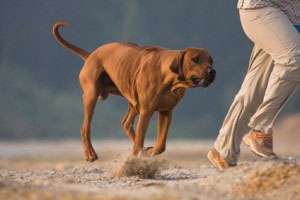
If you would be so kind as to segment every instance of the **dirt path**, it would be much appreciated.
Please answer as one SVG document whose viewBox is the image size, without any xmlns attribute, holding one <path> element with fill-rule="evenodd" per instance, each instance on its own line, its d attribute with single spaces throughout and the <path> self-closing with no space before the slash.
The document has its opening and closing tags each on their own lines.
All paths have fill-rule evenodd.
<svg viewBox="0 0 300 200">
<path fill-rule="evenodd" d="M 119 154 L 127 148 L 127 144 L 118 144 L 118 148 L 103 153 L 106 148 L 104 144 L 96 152 L 102 152 L 102 160 L 91 164 L 81 160 L 81 151 L 74 150 L 79 143 L 66 142 L 66 143 L 36 143 L 0 145 L 0 149 L 6 147 L 6 152 L 0 150 L 0 199 L 152 199 L 226 199 L 286 199 L 300 199 L 300 160 L 291 158 L 287 159 L 276 158 L 252 160 L 256 157 L 244 157 L 237 167 L 229 169 L 222 173 L 218 172 L 205 161 L 199 158 L 204 156 L 211 144 L 207 142 L 192 143 L 194 147 L 185 147 L 185 142 L 178 142 L 176 148 L 170 149 L 168 154 L 159 158 L 145 159 L 138 158 L 136 159 L 128 158 L 124 155 Z"/>
</svg>

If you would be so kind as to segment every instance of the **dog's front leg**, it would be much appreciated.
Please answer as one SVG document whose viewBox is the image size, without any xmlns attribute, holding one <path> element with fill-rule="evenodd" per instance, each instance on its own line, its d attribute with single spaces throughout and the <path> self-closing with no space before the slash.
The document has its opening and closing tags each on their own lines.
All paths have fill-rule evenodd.
<svg viewBox="0 0 300 200">
<path fill-rule="evenodd" d="M 166 148 L 166 143 L 168 130 L 172 119 L 172 110 L 170 111 L 160 111 L 158 117 L 158 128 L 157 141 L 156 145 L 152 148 L 152 147 L 147 148 L 148 153 L 147 151 L 145 154 L 149 156 L 152 155 L 156 155 L 160 154 L 164 152 Z"/>
<path fill-rule="evenodd" d="M 133 156 L 137 156 L 140 150 L 143 150 L 144 146 L 144 142 L 145 136 L 150 120 L 152 116 L 153 112 L 141 112 L 139 115 L 139 119 L 137 124 L 136 133 L 134 148 L 133 147 L 132 154 Z"/>
</svg>

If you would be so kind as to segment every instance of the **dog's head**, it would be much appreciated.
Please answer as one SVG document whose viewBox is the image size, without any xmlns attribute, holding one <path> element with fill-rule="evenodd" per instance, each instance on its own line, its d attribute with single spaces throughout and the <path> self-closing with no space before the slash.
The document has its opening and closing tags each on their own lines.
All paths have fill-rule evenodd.
<svg viewBox="0 0 300 200">
<path fill-rule="evenodd" d="M 177 75 L 177 79 L 185 83 L 189 87 L 197 87 L 201 86 L 204 87 L 208 87 L 214 80 L 217 72 L 213 68 L 213 60 L 209 53 L 203 49 L 197 48 L 187 48 L 180 52 L 179 52 L 177 56 L 173 61 L 170 67 L 171 71 Z"/>
</svg>

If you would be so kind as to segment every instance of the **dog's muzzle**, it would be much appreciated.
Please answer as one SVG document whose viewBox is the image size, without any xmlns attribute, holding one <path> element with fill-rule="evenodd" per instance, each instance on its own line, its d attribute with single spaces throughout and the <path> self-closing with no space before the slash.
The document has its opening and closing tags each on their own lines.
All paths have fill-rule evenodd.
<svg viewBox="0 0 300 200">
<path fill-rule="evenodd" d="M 205 77 L 205 78 L 200 79 L 202 78 L 192 77 L 191 79 L 193 86 L 193 87 L 197 87 L 201 86 L 204 87 L 208 87 L 214 80 L 216 76 L 216 71 L 214 70 L 210 70 Z"/>
<path fill-rule="evenodd" d="M 208 87 L 215 79 L 216 75 L 216 71 L 214 70 L 210 70 L 205 78 L 205 79 L 202 80 L 201 85 L 203 87 Z"/>
</svg>

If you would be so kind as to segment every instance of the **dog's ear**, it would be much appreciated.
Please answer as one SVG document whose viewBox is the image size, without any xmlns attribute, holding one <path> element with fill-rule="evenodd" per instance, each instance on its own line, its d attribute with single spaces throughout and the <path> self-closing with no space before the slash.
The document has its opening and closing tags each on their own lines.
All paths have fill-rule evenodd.
<svg viewBox="0 0 300 200">
<path fill-rule="evenodd" d="M 185 79 L 183 72 L 183 64 L 184 60 L 185 50 L 182 51 L 178 53 L 178 54 L 173 60 L 170 66 L 171 71 L 176 74 L 177 74 L 177 79 L 181 81 L 184 81 Z"/>
</svg>

